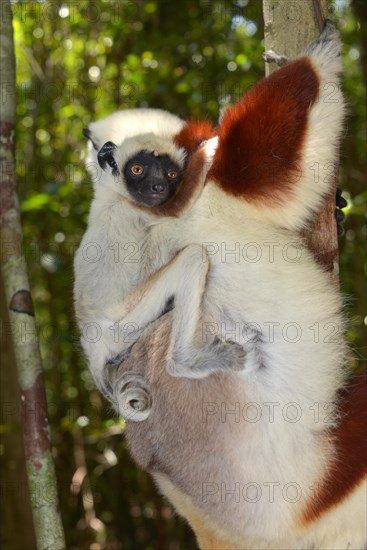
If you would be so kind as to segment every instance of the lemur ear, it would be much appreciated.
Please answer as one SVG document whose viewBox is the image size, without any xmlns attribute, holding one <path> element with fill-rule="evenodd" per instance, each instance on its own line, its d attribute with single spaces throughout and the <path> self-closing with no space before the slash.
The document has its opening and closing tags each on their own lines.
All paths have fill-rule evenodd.
<svg viewBox="0 0 367 550">
<path fill-rule="evenodd" d="M 224 113 L 219 130 L 219 143 L 209 178 L 214 179 L 227 193 L 244 198 L 248 201 L 259 201 L 263 204 L 281 204 L 293 193 L 296 183 L 300 176 L 300 163 L 310 109 L 317 99 L 319 91 L 319 79 L 309 59 L 305 57 L 289 63 L 258 83 L 236 104 Z"/>
<path fill-rule="evenodd" d="M 109 141 L 105 143 L 98 153 L 97 157 L 100 167 L 105 171 L 108 164 L 112 169 L 112 174 L 115 176 L 119 175 L 119 171 L 118 166 L 114 157 L 114 154 L 117 147 L 114 143 Z"/>
</svg>

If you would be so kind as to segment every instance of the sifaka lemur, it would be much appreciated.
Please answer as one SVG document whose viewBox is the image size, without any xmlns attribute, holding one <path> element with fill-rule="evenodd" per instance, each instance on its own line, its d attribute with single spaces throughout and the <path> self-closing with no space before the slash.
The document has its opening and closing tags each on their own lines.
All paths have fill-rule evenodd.
<svg viewBox="0 0 367 550">
<path fill-rule="evenodd" d="M 148 411 L 127 424 L 127 435 L 133 457 L 153 475 L 160 488 L 192 525 L 202 548 L 243 549 L 364 549 L 366 545 L 365 375 L 347 385 L 345 364 L 348 358 L 340 294 L 298 236 L 333 185 L 328 169 L 335 161 L 344 118 L 344 103 L 340 87 L 340 38 L 329 23 L 307 52 L 256 85 L 225 113 L 217 130 L 204 123 L 169 123 L 170 131 L 164 136 L 163 113 L 156 116 L 149 112 L 142 114 L 142 135 L 122 119 L 114 124 L 114 118 L 90 126 L 101 181 L 96 181 L 89 226 L 75 260 L 76 311 L 85 350 L 97 383 L 121 410 L 121 379 L 134 372 L 143 377 L 152 398 Z M 132 243 L 137 255 L 128 263 L 106 255 L 116 250 Z M 315 178 L 315 166 L 325 171 L 325 177 Z M 95 250 L 92 263 L 85 251 Z"/>
</svg>

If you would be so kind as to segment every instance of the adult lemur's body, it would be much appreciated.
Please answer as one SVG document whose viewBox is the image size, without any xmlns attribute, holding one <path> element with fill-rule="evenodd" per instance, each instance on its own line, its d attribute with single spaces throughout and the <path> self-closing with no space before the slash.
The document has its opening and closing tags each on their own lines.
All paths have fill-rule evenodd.
<svg viewBox="0 0 367 550">
<path fill-rule="evenodd" d="M 143 329 L 160 316 L 169 297 L 175 298 L 175 309 L 155 324 L 148 340 L 142 338 L 119 370 L 141 370 L 154 397 L 151 414 L 143 423 L 129 423 L 127 434 L 134 457 L 151 472 L 164 492 L 195 527 L 202 548 L 291 549 L 364 549 L 366 545 L 366 468 L 363 460 L 362 391 L 356 386 L 341 394 L 345 376 L 346 348 L 344 343 L 340 296 L 329 279 L 300 242 L 296 231 L 305 225 L 311 212 L 318 209 L 331 186 L 331 178 L 325 177 L 334 161 L 343 121 L 343 100 L 339 89 L 340 43 L 329 28 L 311 48 L 309 57 L 297 59 L 264 80 L 224 115 L 219 131 L 219 143 L 206 187 L 193 204 L 177 220 L 156 218 L 147 231 L 146 262 L 159 272 L 136 288 L 129 297 L 103 313 L 110 322 L 134 323 Z M 171 377 L 163 366 L 168 356 L 168 369 L 174 373 L 176 364 L 184 366 L 190 346 L 198 350 L 198 319 L 202 319 L 201 338 L 219 334 L 243 345 L 247 353 L 242 372 L 226 371 L 201 380 Z M 180 306 L 189 275 L 184 258 L 185 253 L 194 270 L 211 261 L 204 295 L 188 297 L 189 308 L 180 322 Z M 197 126 L 190 124 L 180 129 L 174 141 L 190 151 L 198 140 Z M 202 257 L 192 243 L 202 244 L 207 253 Z M 116 284 L 115 302 L 119 302 L 117 277 L 107 284 Z M 101 299 L 101 279 L 95 282 L 95 291 Z M 88 285 L 88 275 L 79 279 L 79 287 Z M 87 289 L 92 303 L 95 298 L 92 288 Z M 315 165 L 323 176 L 315 178 Z M 124 352 L 130 343 L 119 347 Z"/>
</svg>

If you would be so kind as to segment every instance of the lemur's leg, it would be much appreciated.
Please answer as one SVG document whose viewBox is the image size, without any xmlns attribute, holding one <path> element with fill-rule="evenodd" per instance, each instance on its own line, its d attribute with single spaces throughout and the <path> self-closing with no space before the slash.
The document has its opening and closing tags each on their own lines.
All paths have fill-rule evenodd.
<svg viewBox="0 0 367 550">
<path fill-rule="evenodd" d="M 240 344 L 229 342 L 223 342 L 216 338 L 208 344 L 200 343 L 198 336 L 202 314 L 202 299 L 205 288 L 209 265 L 207 254 L 205 249 L 198 245 L 189 245 L 178 253 L 172 260 L 130 293 L 123 303 L 109 310 L 108 316 L 113 322 L 117 322 L 122 326 L 133 326 L 138 328 L 130 334 L 129 342 L 122 346 L 121 352 L 113 362 L 121 362 L 121 353 L 125 353 L 140 337 L 145 329 L 167 311 L 167 305 L 173 297 L 174 305 L 171 339 L 168 345 L 168 369 L 173 375 L 197 378 L 203 377 L 213 372 L 229 367 L 239 369 L 244 366 L 245 352 Z"/>
</svg>

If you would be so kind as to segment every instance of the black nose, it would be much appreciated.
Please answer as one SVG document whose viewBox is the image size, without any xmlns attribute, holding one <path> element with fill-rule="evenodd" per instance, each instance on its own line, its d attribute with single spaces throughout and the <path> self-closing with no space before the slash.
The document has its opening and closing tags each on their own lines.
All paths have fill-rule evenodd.
<svg viewBox="0 0 367 550">
<path fill-rule="evenodd" d="M 165 187 L 164 184 L 160 183 L 156 183 L 151 186 L 151 190 L 152 192 L 161 194 L 162 193 L 165 191 Z"/>
</svg>

